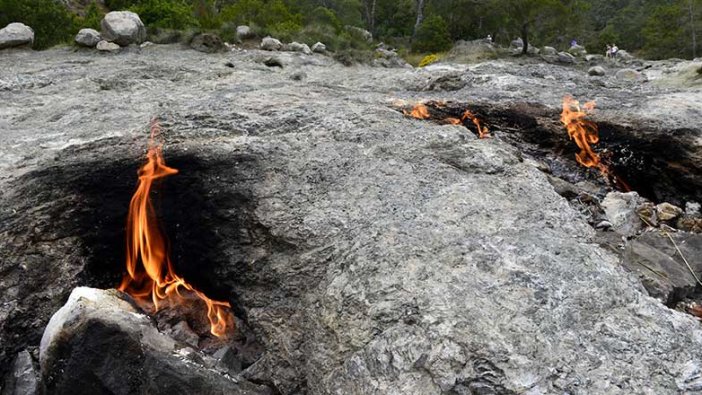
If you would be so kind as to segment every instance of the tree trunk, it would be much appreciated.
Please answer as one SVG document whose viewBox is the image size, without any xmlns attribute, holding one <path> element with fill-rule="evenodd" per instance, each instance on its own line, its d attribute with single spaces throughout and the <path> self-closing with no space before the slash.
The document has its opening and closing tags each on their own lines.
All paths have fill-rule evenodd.
<svg viewBox="0 0 702 395">
<path fill-rule="evenodd" d="M 522 53 L 525 56 L 528 52 L 528 44 L 529 46 L 528 39 L 528 26 L 529 26 L 528 22 L 527 22 L 522 25 L 521 32 L 521 36 L 523 44 Z"/>
<path fill-rule="evenodd" d="M 376 34 L 375 29 L 375 18 L 376 6 L 377 0 L 365 0 L 364 3 L 366 21 L 368 29 L 371 33 Z"/>
<path fill-rule="evenodd" d="M 416 0 L 417 7 L 416 12 L 417 10 L 417 16 L 413 31 L 412 37 L 412 41 L 414 41 L 414 39 L 417 33 L 419 27 L 423 21 L 424 19 L 424 14 L 425 0 Z"/>
<path fill-rule="evenodd" d="M 692 40 L 692 57 L 694 60 L 697 56 L 696 49 L 697 49 L 696 36 L 696 32 L 694 16 L 693 1 L 695 0 L 689 0 L 688 2 L 689 8 L 690 24 Z"/>
</svg>

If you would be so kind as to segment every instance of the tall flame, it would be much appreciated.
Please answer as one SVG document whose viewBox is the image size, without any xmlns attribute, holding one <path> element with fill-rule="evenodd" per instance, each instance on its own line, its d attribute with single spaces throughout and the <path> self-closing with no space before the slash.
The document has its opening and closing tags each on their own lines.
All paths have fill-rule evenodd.
<svg viewBox="0 0 702 395">
<path fill-rule="evenodd" d="M 586 167 L 591 168 L 597 168 L 601 174 L 619 184 L 620 188 L 625 191 L 631 190 L 627 183 L 616 175 L 609 166 L 602 162 L 601 157 L 592 149 L 591 144 L 597 144 L 599 141 L 598 127 L 596 123 L 585 118 L 594 111 L 595 105 L 594 101 L 586 102 L 581 107 L 580 102 L 569 96 L 565 96 L 562 105 L 561 121 L 566 127 L 570 138 L 575 141 L 581 151 L 575 155 L 577 162 Z"/>
<path fill-rule="evenodd" d="M 147 154 L 147 162 L 138 170 L 138 185 L 130 203 L 126 231 L 126 260 L 127 272 L 118 289 L 128 293 L 141 302 L 147 302 L 150 297 L 155 311 L 159 310 L 160 305 L 167 302 L 179 304 L 183 299 L 180 291 L 185 290 L 194 294 L 207 305 L 207 316 L 210 323 L 210 332 L 214 335 L 220 337 L 226 334 L 230 322 L 232 322 L 231 313 L 226 309 L 232 306 L 227 302 L 212 300 L 188 283 L 176 273 L 168 256 L 165 237 L 161 232 L 157 222 L 155 210 L 150 198 L 153 181 L 178 173 L 178 170 L 167 166 L 162 153 L 162 142 L 158 142 L 161 131 L 160 125 L 155 118 L 150 125 L 151 132 Z"/>
<path fill-rule="evenodd" d="M 488 138 L 490 136 L 488 128 L 485 126 L 483 126 L 481 120 L 473 114 L 470 110 L 466 110 L 462 116 L 461 121 L 466 121 L 464 120 L 470 119 L 476 127 L 478 132 L 478 135 L 480 139 Z"/>
<path fill-rule="evenodd" d="M 453 117 L 449 117 L 444 120 L 447 124 L 456 125 L 461 125 L 464 121 L 469 120 L 476 126 L 479 138 L 483 139 L 490 137 L 488 128 L 482 124 L 482 121 L 469 110 L 466 110 L 460 119 Z M 419 103 L 414 106 L 411 111 L 403 110 L 404 115 L 419 119 L 427 119 L 431 118 L 428 106 L 425 104 Z M 443 108 L 447 105 L 443 102 L 431 102 L 429 103 L 438 108 Z"/>
<path fill-rule="evenodd" d="M 403 110 L 403 113 L 408 116 L 410 116 L 419 119 L 426 119 L 430 118 L 428 107 L 424 104 L 421 104 L 421 103 L 414 106 L 411 111 Z"/>
</svg>

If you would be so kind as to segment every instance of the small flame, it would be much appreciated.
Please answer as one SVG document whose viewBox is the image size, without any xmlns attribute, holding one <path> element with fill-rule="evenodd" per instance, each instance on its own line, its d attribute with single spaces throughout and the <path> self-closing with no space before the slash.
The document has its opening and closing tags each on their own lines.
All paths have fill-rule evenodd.
<svg viewBox="0 0 702 395">
<path fill-rule="evenodd" d="M 420 104 L 415 105 L 411 111 L 403 110 L 403 112 L 405 115 L 413 117 L 419 119 L 426 119 L 430 118 L 430 116 L 428 108 L 426 105 L 420 103 Z"/>
<path fill-rule="evenodd" d="M 490 137 L 489 133 L 489 129 L 485 126 L 483 126 L 481 120 L 473 114 L 470 110 L 466 110 L 463 115 L 461 120 L 464 121 L 470 119 L 476 127 L 478 132 L 479 138 L 482 139 Z"/>
<path fill-rule="evenodd" d="M 597 144 L 599 141 L 598 127 L 596 123 L 585 118 L 595 110 L 595 101 L 586 102 L 581 107 L 580 102 L 569 96 L 565 96 L 562 105 L 561 121 L 566 127 L 570 138 L 575 141 L 581 151 L 575 155 L 577 162 L 586 167 L 598 169 L 602 175 L 610 179 L 619 184 L 620 188 L 625 191 L 630 191 L 631 189 L 626 182 L 617 176 L 606 164 L 602 162 L 601 157 L 592 149 L 591 144 Z"/>
<path fill-rule="evenodd" d="M 118 289 L 132 295 L 136 300 L 147 304 L 150 297 L 155 312 L 159 310 L 160 304 L 178 304 L 184 301 L 181 294 L 182 289 L 192 292 L 207 305 L 207 316 L 210 323 L 210 332 L 219 338 L 227 333 L 228 322 L 233 322 L 230 312 L 225 309 L 232 307 L 228 302 L 212 300 L 177 275 L 168 256 L 165 236 L 161 233 L 156 218 L 156 213 L 150 197 L 153 181 L 178 173 L 178 170 L 167 166 L 162 153 L 162 142 L 156 142 L 161 133 L 160 125 L 155 118 L 150 125 L 151 132 L 147 154 L 147 161 L 138 171 L 138 185 L 130 203 L 126 229 L 127 271 Z"/>
</svg>

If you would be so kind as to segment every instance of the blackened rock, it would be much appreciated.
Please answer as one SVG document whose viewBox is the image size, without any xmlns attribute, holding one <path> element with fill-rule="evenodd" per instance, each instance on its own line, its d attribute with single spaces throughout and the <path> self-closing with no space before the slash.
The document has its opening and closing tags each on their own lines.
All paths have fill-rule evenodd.
<svg viewBox="0 0 702 395">
<path fill-rule="evenodd" d="M 6 376 L 3 385 L 0 389 L 2 390 L 2 395 L 30 395 L 37 394 L 39 389 L 38 382 L 38 375 L 34 367 L 30 353 L 26 349 L 18 353 L 12 366 L 10 371 Z"/>
<path fill-rule="evenodd" d="M 51 319 L 42 338 L 40 349 L 40 365 L 47 392 L 53 394 L 170 394 L 268 394 L 268 389 L 243 381 L 234 381 L 199 363 L 201 358 L 183 358 L 182 345 L 164 334 L 158 332 L 149 318 L 138 311 L 124 295 L 115 290 L 102 290 L 81 287 L 74 289 L 66 303 Z"/>
</svg>

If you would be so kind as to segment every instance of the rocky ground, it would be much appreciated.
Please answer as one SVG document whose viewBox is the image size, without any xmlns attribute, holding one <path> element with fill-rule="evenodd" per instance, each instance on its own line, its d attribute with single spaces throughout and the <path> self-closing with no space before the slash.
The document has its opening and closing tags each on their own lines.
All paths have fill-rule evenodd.
<svg viewBox="0 0 702 395">
<path fill-rule="evenodd" d="M 541 167 L 510 143 L 506 132 L 481 141 L 462 127 L 405 118 L 396 107 L 422 100 L 445 100 L 535 113 L 543 123 L 556 125 L 563 95 L 599 102 L 596 120 L 667 137 L 686 146 L 686 160 L 699 161 L 702 143 L 699 124 L 701 95 L 694 62 L 640 63 L 641 75 L 615 77 L 616 66 L 607 64 L 605 77 L 589 77 L 586 66 L 559 66 L 528 58 L 495 60 L 473 65 L 436 64 L 423 69 L 345 67 L 322 55 L 237 51 L 207 55 L 177 46 L 154 45 L 107 54 L 63 48 L 41 52 L 5 51 L 0 59 L 0 278 L 0 363 L 6 372 L 18 352 L 38 358 L 37 346 L 48 320 L 77 285 L 116 286 L 122 273 L 124 217 L 147 140 L 146 125 L 156 115 L 167 129 L 166 161 L 182 172 L 163 186 L 163 214 L 175 260 L 183 274 L 211 294 L 231 301 L 264 350 L 232 380 L 276 393 L 589 393 L 611 394 L 693 392 L 702 390 L 702 330 L 696 317 L 671 309 L 648 294 L 635 274 L 623 264 L 619 245 L 609 250 L 581 213 L 556 191 Z"/>
</svg>

